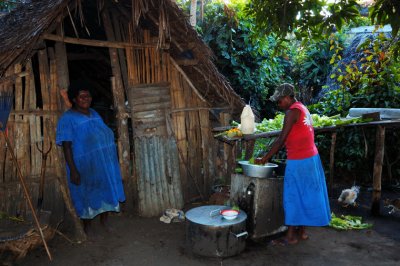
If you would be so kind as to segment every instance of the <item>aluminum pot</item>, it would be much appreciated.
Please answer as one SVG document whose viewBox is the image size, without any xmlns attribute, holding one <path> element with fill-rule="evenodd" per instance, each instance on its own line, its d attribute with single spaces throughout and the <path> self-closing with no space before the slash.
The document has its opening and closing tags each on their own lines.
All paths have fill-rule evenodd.
<svg viewBox="0 0 400 266">
<path fill-rule="evenodd" d="M 221 211 L 227 208 L 226 206 L 218 205 L 209 205 L 191 209 L 186 214 L 186 242 L 188 251 L 200 255 L 210 257 L 227 257 L 236 255 L 242 252 L 245 248 L 248 234 L 246 230 L 246 222 L 247 216 L 245 212 L 239 210 L 239 214 L 234 220 L 227 220 L 221 215 Z"/>
<path fill-rule="evenodd" d="M 239 161 L 239 163 L 242 167 L 243 171 L 243 174 L 250 177 L 265 178 L 269 178 L 273 176 L 273 172 L 278 168 L 278 164 L 268 163 L 264 165 L 257 165 L 249 163 L 249 161 Z"/>
</svg>

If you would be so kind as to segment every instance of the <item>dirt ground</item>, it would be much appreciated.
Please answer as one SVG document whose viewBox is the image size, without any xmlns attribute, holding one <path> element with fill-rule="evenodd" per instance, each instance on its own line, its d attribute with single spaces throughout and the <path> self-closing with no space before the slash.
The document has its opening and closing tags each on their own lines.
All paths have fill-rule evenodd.
<svg viewBox="0 0 400 266">
<path fill-rule="evenodd" d="M 222 259 L 196 256 L 187 251 L 185 244 L 185 223 L 178 223 L 164 224 L 157 218 L 143 218 L 135 216 L 119 215 L 112 215 L 110 221 L 116 230 L 113 234 L 100 231 L 102 239 L 81 244 L 72 244 L 57 234 L 49 244 L 54 260 L 50 263 L 43 248 L 32 251 L 22 260 L 15 264 L 32 266 L 41 265 L 83 265 L 92 266 L 147 265 L 186 265 L 190 266 L 205 265 L 220 265 L 241 266 L 250 265 L 254 266 L 263 265 L 399 265 L 400 257 L 400 212 L 389 215 L 387 208 L 381 207 L 381 217 L 370 217 L 368 208 L 370 197 L 370 193 L 366 188 L 362 188 L 361 193 L 362 197 L 357 208 L 350 208 L 344 209 L 336 204 L 336 195 L 331 200 L 331 210 L 337 214 L 349 214 L 363 216 L 363 221 L 375 224 L 371 230 L 361 230 L 337 231 L 329 227 L 321 228 L 308 228 L 310 239 L 288 246 L 273 245 L 269 238 L 256 242 L 248 241 L 246 248 L 242 253 L 236 256 Z M 399 197 L 399 192 L 389 192 L 381 196 Z"/>
</svg>

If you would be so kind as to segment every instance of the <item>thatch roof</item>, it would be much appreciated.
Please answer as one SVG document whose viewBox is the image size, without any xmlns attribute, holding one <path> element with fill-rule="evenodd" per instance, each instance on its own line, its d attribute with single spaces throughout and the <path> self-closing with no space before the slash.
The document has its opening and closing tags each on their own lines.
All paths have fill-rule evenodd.
<svg viewBox="0 0 400 266">
<path fill-rule="evenodd" d="M 154 29 L 158 31 L 160 12 L 162 7 L 166 17 L 164 21 L 168 22 L 170 36 L 170 49 L 172 57 L 176 57 L 186 49 L 190 49 L 198 62 L 194 65 L 182 65 L 181 67 L 203 97 L 214 107 L 230 106 L 236 112 L 240 112 L 244 103 L 231 87 L 225 77 L 220 74 L 212 61 L 212 52 L 209 48 L 201 39 L 193 28 L 189 25 L 187 16 L 179 8 L 176 4 L 169 0 L 125 0 L 113 1 L 109 0 L 110 5 L 120 5 L 119 10 L 127 9 L 126 14 L 132 14 L 132 5 L 141 7 L 140 15 L 152 23 Z M 18 7 L 8 14 L 0 18 L 0 77 L 4 75 L 4 71 L 15 63 L 23 63 L 34 54 L 41 44 L 41 34 L 46 33 L 51 33 L 64 17 L 69 15 L 67 5 L 70 11 L 80 6 L 80 3 L 86 0 L 32 0 L 32 2 Z"/>
</svg>

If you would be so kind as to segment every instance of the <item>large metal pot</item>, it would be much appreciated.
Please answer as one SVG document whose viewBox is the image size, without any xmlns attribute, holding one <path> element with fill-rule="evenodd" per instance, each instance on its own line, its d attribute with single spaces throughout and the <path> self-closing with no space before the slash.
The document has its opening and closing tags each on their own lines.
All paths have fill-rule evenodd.
<svg viewBox="0 0 400 266">
<path fill-rule="evenodd" d="M 208 205 L 194 208 L 186 212 L 186 236 L 187 248 L 192 252 L 199 255 L 211 257 L 227 257 L 237 255 L 245 249 L 247 236 L 246 227 L 246 222 L 247 216 L 245 212 L 240 211 L 236 219 L 228 220 L 222 217 L 220 211 L 228 208 L 227 206 L 217 205 Z"/>
<path fill-rule="evenodd" d="M 273 171 L 277 169 L 278 165 L 272 163 L 268 163 L 264 165 L 257 165 L 249 163 L 249 161 L 239 161 L 239 163 L 242 167 L 243 171 L 243 174 L 250 177 L 265 178 L 272 177 Z"/>
</svg>

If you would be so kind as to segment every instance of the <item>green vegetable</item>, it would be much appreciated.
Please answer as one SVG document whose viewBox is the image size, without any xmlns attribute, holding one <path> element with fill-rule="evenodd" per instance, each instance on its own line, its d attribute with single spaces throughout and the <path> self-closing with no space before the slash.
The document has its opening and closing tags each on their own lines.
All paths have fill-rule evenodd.
<svg viewBox="0 0 400 266">
<path fill-rule="evenodd" d="M 243 173 L 243 169 L 241 167 L 237 167 L 236 169 L 235 167 L 235 173 Z"/>
<path fill-rule="evenodd" d="M 339 230 L 360 229 L 366 229 L 371 228 L 374 224 L 362 223 L 362 217 L 356 216 L 346 215 L 342 215 L 338 218 L 333 212 L 332 214 L 332 218 L 330 223 L 329 226 Z"/>
<path fill-rule="evenodd" d="M 255 158 L 253 157 L 252 156 L 249 160 L 249 164 L 254 164 L 255 162 Z"/>
</svg>

